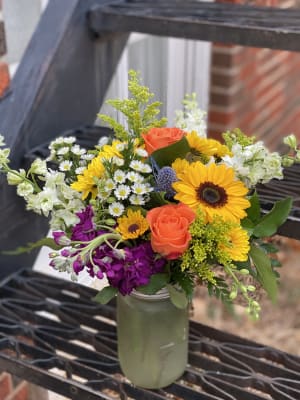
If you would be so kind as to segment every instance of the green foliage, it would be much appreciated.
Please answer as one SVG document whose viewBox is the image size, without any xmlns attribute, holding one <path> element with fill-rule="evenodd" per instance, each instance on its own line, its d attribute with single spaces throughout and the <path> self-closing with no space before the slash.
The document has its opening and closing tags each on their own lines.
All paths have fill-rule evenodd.
<svg viewBox="0 0 300 400">
<path fill-rule="evenodd" d="M 167 166 L 165 165 L 169 166 L 178 158 L 184 159 L 186 154 L 190 151 L 190 148 L 187 140 L 184 136 L 182 139 L 169 146 L 161 148 L 152 153 L 152 156 L 160 167 Z"/>
<path fill-rule="evenodd" d="M 268 295 L 273 302 L 276 302 L 277 296 L 277 280 L 271 265 L 271 261 L 266 252 L 261 248 L 252 243 L 250 251 L 250 256 L 256 268 L 258 280 L 266 291 Z"/>
<path fill-rule="evenodd" d="M 270 236 L 276 233 L 279 226 L 281 226 L 286 220 L 290 212 L 292 204 L 292 198 L 286 198 L 275 203 L 271 211 L 262 218 L 259 223 L 256 224 L 253 230 L 253 235 L 259 238 L 264 237 Z"/>
<path fill-rule="evenodd" d="M 129 78 L 128 87 L 130 94 L 129 98 L 123 100 L 119 99 L 109 100 L 106 102 L 126 117 L 127 125 L 127 129 L 113 118 L 99 113 L 98 117 L 111 126 L 115 133 L 116 138 L 127 141 L 128 137 L 133 136 L 139 138 L 142 133 L 153 127 L 160 127 L 165 125 L 167 121 L 166 118 L 157 119 L 157 117 L 160 112 L 159 108 L 162 103 L 157 101 L 150 103 L 151 98 L 155 95 L 149 91 L 149 88 L 140 84 L 140 76 L 136 71 L 130 70 L 129 73 Z"/>
<path fill-rule="evenodd" d="M 183 309 L 181 308 L 186 308 L 188 304 L 188 299 L 184 291 L 178 289 L 172 285 L 170 284 L 166 285 L 166 286 L 170 295 L 170 298 L 173 304 L 178 308 Z"/>
<path fill-rule="evenodd" d="M 189 301 L 191 301 L 193 297 L 194 285 L 193 277 L 191 275 L 188 271 L 182 271 L 179 264 L 177 264 L 171 267 L 171 283 L 179 285 L 185 293 Z"/>
<path fill-rule="evenodd" d="M 169 280 L 169 278 L 167 274 L 162 273 L 158 273 L 151 276 L 150 281 L 147 285 L 141 286 L 137 289 L 142 293 L 147 295 L 151 295 L 154 294 L 166 286 Z"/>
<path fill-rule="evenodd" d="M 107 286 L 105 287 L 97 293 L 97 294 L 93 299 L 94 301 L 99 303 L 102 304 L 106 304 L 117 294 L 118 290 L 117 288 L 111 286 Z"/>
</svg>

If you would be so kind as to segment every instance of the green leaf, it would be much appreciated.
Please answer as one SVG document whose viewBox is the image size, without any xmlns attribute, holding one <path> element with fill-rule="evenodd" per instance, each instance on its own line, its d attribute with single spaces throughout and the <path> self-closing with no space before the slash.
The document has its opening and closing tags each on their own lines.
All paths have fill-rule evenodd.
<svg viewBox="0 0 300 400">
<path fill-rule="evenodd" d="M 45 246 L 49 247 L 54 250 L 58 250 L 62 248 L 64 246 L 58 245 L 57 245 L 53 238 L 49 238 L 47 237 L 34 242 L 32 242 L 28 243 L 24 246 L 17 247 L 17 248 L 13 250 L 9 250 L 1 251 L 0 253 L 8 255 L 18 255 L 24 253 L 30 253 L 33 249 Z"/>
<path fill-rule="evenodd" d="M 166 166 L 170 166 L 175 159 L 180 158 L 184 159 L 186 155 L 190 150 L 190 148 L 187 140 L 184 136 L 182 139 L 166 147 L 157 150 L 151 154 L 151 158 L 152 156 L 160 167 Z"/>
<path fill-rule="evenodd" d="M 118 290 L 117 288 L 111 286 L 107 286 L 105 287 L 97 293 L 97 295 L 92 299 L 95 301 L 102 304 L 106 304 L 117 294 Z"/>
<path fill-rule="evenodd" d="M 247 212 L 248 218 L 254 223 L 259 222 L 261 215 L 260 207 L 259 198 L 256 192 L 254 192 L 254 193 L 249 199 L 251 206 L 246 210 Z"/>
<path fill-rule="evenodd" d="M 149 295 L 155 294 L 155 293 L 165 287 L 168 282 L 168 274 L 158 273 L 151 276 L 150 281 L 147 285 L 138 287 L 138 291 L 144 294 Z"/>
<path fill-rule="evenodd" d="M 172 303 L 178 308 L 182 309 L 187 307 L 188 303 L 188 299 L 185 293 L 186 292 L 180 291 L 173 286 L 174 285 L 167 284 L 166 286 L 169 292 Z"/>
<path fill-rule="evenodd" d="M 250 251 L 250 256 L 256 268 L 258 275 L 258 279 L 261 284 L 266 291 L 271 300 L 275 303 L 277 298 L 277 282 L 276 277 L 272 269 L 271 265 L 271 261 L 265 252 L 260 248 L 253 244 L 252 243 Z"/>
<path fill-rule="evenodd" d="M 279 226 L 281 226 L 286 220 L 290 212 L 292 205 L 292 198 L 288 198 L 283 200 L 277 201 L 274 205 L 271 211 L 262 218 L 258 224 L 254 227 L 253 234 L 257 237 L 265 237 L 270 236 L 276 233 Z"/>
</svg>

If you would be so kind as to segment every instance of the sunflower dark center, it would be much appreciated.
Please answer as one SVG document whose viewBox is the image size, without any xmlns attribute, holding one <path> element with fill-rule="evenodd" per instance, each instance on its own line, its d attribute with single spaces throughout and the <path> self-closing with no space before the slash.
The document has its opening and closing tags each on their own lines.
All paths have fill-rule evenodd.
<svg viewBox="0 0 300 400">
<path fill-rule="evenodd" d="M 139 229 L 139 225 L 135 223 L 131 224 L 128 228 L 128 232 L 130 233 L 133 233 L 137 231 Z"/>
<path fill-rule="evenodd" d="M 226 192 L 224 188 L 214 184 L 215 183 L 209 182 L 203 182 L 196 190 L 198 200 L 202 201 L 208 204 L 213 207 L 218 208 L 216 207 L 221 207 L 225 204 L 226 204 L 228 197 Z"/>
</svg>

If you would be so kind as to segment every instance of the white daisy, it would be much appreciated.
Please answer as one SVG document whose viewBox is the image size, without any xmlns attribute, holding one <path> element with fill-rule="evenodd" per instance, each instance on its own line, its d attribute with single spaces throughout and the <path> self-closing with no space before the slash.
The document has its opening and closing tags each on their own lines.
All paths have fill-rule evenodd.
<svg viewBox="0 0 300 400">
<path fill-rule="evenodd" d="M 83 167 L 79 167 L 75 169 L 75 171 L 76 175 L 80 175 L 84 173 L 82 172 L 87 168 L 85 167 L 81 166 Z"/>
<path fill-rule="evenodd" d="M 121 184 L 125 182 L 126 178 L 126 174 L 121 170 L 116 170 L 113 177 L 116 183 Z"/>
<path fill-rule="evenodd" d="M 64 172 L 65 171 L 70 171 L 72 166 L 72 162 L 68 160 L 64 160 L 66 161 L 62 161 L 59 166 L 59 170 Z"/>
<path fill-rule="evenodd" d="M 135 183 L 131 188 L 133 193 L 138 195 L 142 195 L 146 193 L 148 193 L 149 190 L 148 189 L 146 184 L 140 183 Z"/>
<path fill-rule="evenodd" d="M 63 138 L 63 142 L 62 140 L 63 143 L 70 144 L 75 143 L 76 139 L 75 137 L 71 136 L 69 137 Z"/>
<path fill-rule="evenodd" d="M 82 148 L 78 145 L 77 144 L 73 146 L 72 145 L 71 152 L 74 154 L 80 156 L 86 153 L 86 150 Z"/>
<path fill-rule="evenodd" d="M 127 199 L 130 193 L 130 188 L 128 186 L 121 184 L 123 185 L 119 185 L 115 190 L 114 193 L 117 198 L 117 199 L 121 200 Z"/>
<path fill-rule="evenodd" d="M 110 204 L 108 209 L 110 214 L 114 217 L 118 217 L 122 215 L 124 211 L 124 205 L 118 202 L 113 202 L 115 203 Z"/>
<path fill-rule="evenodd" d="M 113 180 L 111 179 L 107 179 L 109 180 L 106 180 L 104 188 L 106 191 L 110 191 L 114 189 L 116 186 Z"/>
<path fill-rule="evenodd" d="M 119 166 L 119 167 L 124 165 L 124 159 L 123 159 L 119 157 L 116 156 L 112 157 L 112 159 L 113 164 L 114 164 L 118 166 Z"/>
<path fill-rule="evenodd" d="M 69 151 L 69 147 L 64 146 L 57 150 L 57 154 L 60 155 L 64 155 L 68 153 Z"/>
<path fill-rule="evenodd" d="M 116 147 L 117 151 L 122 152 L 125 148 L 125 143 L 118 143 L 117 145 L 116 143 Z"/>
<path fill-rule="evenodd" d="M 94 154 L 89 153 L 87 154 L 83 154 L 81 157 L 81 159 L 89 161 L 93 159 L 95 156 Z"/>
<path fill-rule="evenodd" d="M 139 156 L 144 158 L 148 157 L 148 153 L 145 149 L 141 148 L 137 148 L 135 151 L 135 153 Z"/>
<path fill-rule="evenodd" d="M 144 205 L 146 201 L 145 200 L 143 196 L 141 195 L 132 194 L 129 198 L 130 203 L 133 205 Z"/>
<path fill-rule="evenodd" d="M 139 183 L 143 182 L 144 178 L 142 175 L 134 171 L 131 171 L 127 173 L 127 179 L 132 182 L 135 183 Z"/>
</svg>

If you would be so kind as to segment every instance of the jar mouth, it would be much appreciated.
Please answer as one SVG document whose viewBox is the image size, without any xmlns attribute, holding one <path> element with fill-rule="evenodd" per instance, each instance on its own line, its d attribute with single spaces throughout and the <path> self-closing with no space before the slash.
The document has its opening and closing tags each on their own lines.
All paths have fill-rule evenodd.
<svg viewBox="0 0 300 400">
<path fill-rule="evenodd" d="M 149 301 L 155 301 L 163 299 L 167 299 L 171 297 L 167 288 L 162 288 L 162 289 L 155 293 L 150 295 L 142 293 L 137 290 L 134 289 L 130 294 L 130 296 L 140 299 L 146 300 Z"/>
</svg>

